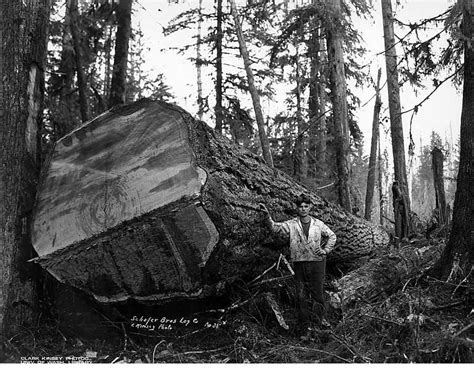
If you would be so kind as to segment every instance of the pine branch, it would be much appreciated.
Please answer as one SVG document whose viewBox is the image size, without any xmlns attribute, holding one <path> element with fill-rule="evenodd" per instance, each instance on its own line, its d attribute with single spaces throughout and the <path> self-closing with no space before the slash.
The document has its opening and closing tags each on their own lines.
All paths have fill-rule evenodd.
<svg viewBox="0 0 474 382">
<path fill-rule="evenodd" d="M 409 109 L 402 111 L 401 114 L 404 114 L 409 112 L 412 111 L 416 114 L 418 111 L 420 106 L 422 106 L 424 102 L 428 100 L 443 84 L 452 78 L 460 72 L 463 68 L 464 67 L 459 67 L 457 70 L 441 81 L 437 83 L 434 89 L 421 101 L 413 107 Z"/>
</svg>

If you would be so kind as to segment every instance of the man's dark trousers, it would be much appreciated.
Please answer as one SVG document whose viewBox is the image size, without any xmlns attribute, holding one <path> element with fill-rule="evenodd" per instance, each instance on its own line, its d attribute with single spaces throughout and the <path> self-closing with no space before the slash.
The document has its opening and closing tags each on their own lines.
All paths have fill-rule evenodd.
<svg viewBox="0 0 474 382">
<path fill-rule="evenodd" d="M 323 289 L 325 278 L 326 258 L 321 261 L 308 261 L 294 262 L 293 266 L 295 274 L 297 289 L 300 321 L 307 326 L 311 325 L 313 322 L 318 325 L 320 324 L 324 316 L 325 312 L 324 289 Z M 315 321 L 311 319 L 311 312 L 309 306 L 309 302 L 311 303 Z"/>
</svg>

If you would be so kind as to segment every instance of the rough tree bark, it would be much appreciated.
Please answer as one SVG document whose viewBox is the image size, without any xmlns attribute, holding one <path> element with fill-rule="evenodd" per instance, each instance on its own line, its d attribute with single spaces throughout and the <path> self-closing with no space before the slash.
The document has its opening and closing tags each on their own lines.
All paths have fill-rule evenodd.
<svg viewBox="0 0 474 382">
<path fill-rule="evenodd" d="M 397 181 L 394 181 L 392 185 L 392 198 L 394 215 L 395 231 L 395 235 L 397 239 L 401 239 L 408 236 L 409 230 L 408 222 L 408 218 L 406 217 L 407 211 L 406 199 L 404 197 L 403 193 L 399 184 Z"/>
<path fill-rule="evenodd" d="M 222 27 L 223 17 L 222 4 L 222 0 L 217 0 L 217 15 L 216 40 L 216 81 L 215 88 L 216 94 L 215 117 L 216 121 L 215 126 L 216 131 L 220 134 L 222 134 L 223 126 L 223 106 L 222 102 L 223 90 L 223 79 L 222 56 L 223 32 Z"/>
<path fill-rule="evenodd" d="M 234 0 L 229 0 L 237 36 L 239 43 L 240 52 L 243 60 L 245 69 L 247 76 L 247 80 L 252 100 L 255 115 L 257 124 L 262 152 L 264 159 L 268 166 L 273 167 L 273 161 L 269 143 L 265 128 L 265 122 L 260 102 L 260 97 L 257 89 L 256 88 L 249 54 L 246 45 L 242 30 L 240 20 L 237 11 L 236 5 Z"/>
<path fill-rule="evenodd" d="M 428 247 L 418 248 L 408 246 L 404 247 L 398 250 L 391 249 L 367 262 L 360 267 L 338 279 L 334 282 L 335 292 L 331 292 L 331 305 L 338 308 L 344 307 L 349 308 L 359 301 L 363 303 L 374 303 L 384 299 L 398 289 L 403 287 L 404 283 L 412 277 L 417 275 L 428 269 L 432 266 L 440 259 L 444 245 Z"/>
<path fill-rule="evenodd" d="M 307 177 L 306 143 L 306 135 L 302 112 L 302 108 L 301 95 L 302 91 L 301 84 L 302 79 L 301 78 L 300 56 L 298 45 L 298 41 L 295 41 L 296 49 L 295 59 L 296 73 L 295 71 L 296 79 L 296 111 L 297 131 L 297 135 L 295 141 L 293 153 L 293 174 L 296 180 L 301 181 Z"/>
<path fill-rule="evenodd" d="M 327 175 L 327 133 L 326 110 L 326 105 L 327 99 L 326 90 L 327 78 L 326 69 L 327 61 L 326 48 L 324 40 L 321 36 L 322 29 L 320 27 L 319 32 L 319 45 L 320 49 L 318 74 L 319 73 L 317 88 L 317 94 L 319 95 L 318 114 L 318 153 L 316 157 L 320 167 L 320 171 L 324 176 Z"/>
<path fill-rule="evenodd" d="M 407 226 L 406 232 L 401 232 L 400 238 L 408 236 L 410 229 L 409 225 L 410 207 L 406 166 L 403 129 L 400 99 L 400 91 L 399 87 L 397 59 L 395 44 L 392 7 L 391 0 L 381 0 L 383 20 L 387 80 L 387 84 L 391 132 L 395 179 L 398 183 L 405 209 L 404 213 L 400 214 L 395 211 L 395 220 L 398 227 Z"/>
<path fill-rule="evenodd" d="M 448 218 L 447 213 L 446 201 L 444 183 L 444 168 L 443 164 L 444 160 L 444 155 L 442 151 L 438 147 L 434 147 L 431 152 L 432 158 L 432 164 L 434 187 L 435 191 L 436 203 L 436 207 L 439 211 L 439 222 L 442 226 L 446 223 Z"/>
<path fill-rule="evenodd" d="M 35 272 L 25 261 L 33 256 L 31 244 L 29 224 L 34 201 L 38 175 L 40 148 L 40 134 L 44 80 L 44 67 L 46 55 L 47 31 L 50 8 L 49 1 L 0 1 L 0 85 L 0 275 L 0 334 L 4 335 L 16 332 L 20 327 L 30 325 L 34 322 L 36 301 L 35 282 Z"/>
<path fill-rule="evenodd" d="M 320 36 L 321 27 L 319 22 L 314 21 L 313 24 L 314 31 L 312 32 L 311 37 L 308 41 L 308 55 L 311 61 L 309 92 L 308 104 L 310 129 L 309 130 L 309 143 L 308 174 L 316 178 L 325 175 L 326 161 L 326 142 L 327 138 L 326 131 L 326 109 L 326 94 L 325 92 L 326 80 L 324 72 L 324 65 L 326 60 L 324 40 Z"/>
<path fill-rule="evenodd" d="M 336 247 L 328 260 L 329 264 L 351 263 L 388 242 L 388 235 L 378 227 L 355 217 L 310 192 L 286 175 L 267 166 L 259 156 L 233 144 L 203 123 L 194 119 L 182 109 L 162 102 L 144 101 L 114 109 L 77 129 L 57 143 L 39 193 L 34 225 L 33 240 L 39 263 L 58 279 L 95 296 L 98 301 L 110 302 L 130 299 L 160 301 L 176 297 L 189 298 L 217 293 L 220 286 L 243 280 L 251 280 L 278 258 L 286 243 L 276 244 L 274 238 L 270 238 L 258 203 L 266 203 L 277 220 L 289 218 L 295 211 L 294 199 L 302 192 L 309 192 L 315 205 L 314 214 L 331 227 L 339 237 Z"/>
<path fill-rule="evenodd" d="M 62 46 L 60 68 L 60 76 L 61 80 L 60 85 L 61 86 L 59 94 L 58 107 L 54 122 L 55 127 L 54 131 L 55 141 L 71 131 L 75 127 L 74 125 L 73 110 L 74 112 L 73 95 L 74 73 L 75 66 L 74 61 L 74 51 L 71 33 L 70 17 L 70 13 L 67 9 L 65 13 L 63 36 L 62 39 Z"/>
<path fill-rule="evenodd" d="M 201 55 L 202 36 L 201 38 L 202 32 L 202 0 L 199 0 L 198 11 L 198 26 L 196 46 L 196 63 L 197 85 L 197 92 L 198 118 L 201 119 L 204 111 L 203 97 L 202 86 L 202 60 Z"/>
<path fill-rule="evenodd" d="M 350 162 L 348 114 L 347 99 L 347 94 L 344 64 L 344 56 L 342 44 L 341 27 L 342 12 L 340 0 L 325 0 L 327 6 L 332 16 L 327 27 L 327 44 L 331 90 L 331 99 L 333 107 L 334 142 L 336 155 L 337 179 L 337 186 L 338 198 L 340 205 L 348 211 L 352 211 L 350 193 Z"/>
<path fill-rule="evenodd" d="M 448 277 L 452 273 L 453 266 L 456 262 L 462 271 L 455 275 L 463 277 L 472 271 L 474 260 L 474 141 L 474 48 L 472 42 L 474 35 L 474 7 L 473 0 L 459 2 L 463 13 L 463 21 L 462 25 L 464 52 L 464 70 L 463 99 L 460 132 L 460 158 L 453 213 L 451 233 L 444 253 L 435 270 L 444 277 Z"/>
<path fill-rule="evenodd" d="M 384 216 L 385 204 L 383 190 L 382 164 L 381 146 L 380 143 L 380 135 L 379 133 L 378 148 L 377 173 L 378 182 L 379 212 L 379 224 L 383 226 L 384 220 Z"/>
<path fill-rule="evenodd" d="M 113 25 L 108 25 L 106 32 L 106 38 L 104 46 L 105 62 L 104 85 L 104 98 L 108 104 L 110 97 L 110 87 L 111 83 L 112 65 L 111 63 L 112 59 L 112 49 L 114 43 L 112 39 L 113 33 Z"/>
<path fill-rule="evenodd" d="M 377 159 L 377 147 L 379 139 L 379 119 L 380 111 L 382 103 L 380 95 L 380 89 L 381 69 L 378 70 L 376 89 L 376 96 L 374 108 L 372 129 L 371 148 L 369 162 L 369 167 L 367 180 L 367 184 L 365 206 L 365 220 L 371 221 L 373 198 L 375 186 L 376 165 Z"/>
<path fill-rule="evenodd" d="M 117 28 L 115 46 L 115 53 L 110 92 L 109 107 L 125 103 L 126 85 L 127 67 L 129 47 L 129 43 L 131 32 L 131 20 L 132 0 L 121 0 L 116 4 Z"/>
<path fill-rule="evenodd" d="M 84 123 L 90 119 L 90 111 L 88 93 L 88 87 L 82 56 L 81 40 L 79 28 L 79 14 L 77 0 L 69 0 L 67 4 L 68 6 L 70 24 L 72 39 L 74 47 L 74 53 L 76 66 L 77 82 L 79 94 L 79 102 L 81 115 L 81 119 Z"/>
</svg>

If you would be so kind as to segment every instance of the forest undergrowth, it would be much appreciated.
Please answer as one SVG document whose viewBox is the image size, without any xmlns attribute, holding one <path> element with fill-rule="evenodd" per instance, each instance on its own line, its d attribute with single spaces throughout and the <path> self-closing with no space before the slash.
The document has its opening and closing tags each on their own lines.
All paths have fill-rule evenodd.
<svg viewBox="0 0 474 382">
<path fill-rule="evenodd" d="M 93 339 L 86 335 L 73 335 L 64 333 L 58 321 L 54 319 L 39 321 L 36 327 L 26 328 L 14 337 L 2 340 L 1 362 L 8 363 L 28 362 L 147 363 L 470 363 L 474 361 L 474 318 L 472 277 L 456 282 L 438 280 L 422 269 L 418 275 L 407 280 L 392 294 L 370 302 L 359 301 L 352 307 L 341 309 L 328 309 L 329 328 L 314 331 L 311 339 L 301 340 L 296 313 L 292 283 L 287 278 L 275 283 L 267 283 L 265 287 L 252 292 L 224 308 L 201 312 L 201 317 L 207 316 L 213 324 L 197 328 L 192 326 L 170 331 L 158 330 L 142 332 L 131 330 L 129 323 L 113 321 L 104 316 L 108 324 L 115 329 L 115 334 L 107 338 Z M 267 296 L 275 296 L 278 303 L 269 305 Z"/>
</svg>

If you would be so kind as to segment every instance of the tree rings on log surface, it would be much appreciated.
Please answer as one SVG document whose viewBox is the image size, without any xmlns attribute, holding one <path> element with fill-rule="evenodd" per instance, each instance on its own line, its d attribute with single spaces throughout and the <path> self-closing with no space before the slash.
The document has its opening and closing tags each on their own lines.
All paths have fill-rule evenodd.
<svg viewBox="0 0 474 382">
<path fill-rule="evenodd" d="M 201 286 L 200 267 L 204 266 L 218 238 L 218 232 L 197 199 L 206 179 L 206 172 L 197 166 L 189 143 L 188 128 L 178 113 L 157 103 L 140 102 L 132 111 L 129 107 L 111 111 L 84 125 L 57 142 L 39 191 L 33 226 L 32 241 L 41 265 L 45 267 L 59 280 L 93 293 L 99 301 L 118 301 L 130 297 L 152 299 L 154 295 L 161 297 L 197 291 Z"/>
<path fill-rule="evenodd" d="M 33 230 L 33 244 L 39 256 L 45 256 L 70 245 L 106 231 L 121 223 L 166 205 L 186 196 L 198 196 L 206 176 L 204 171 L 196 166 L 188 142 L 187 125 L 171 111 L 150 102 L 146 107 L 137 109 L 134 113 L 126 115 L 110 112 L 86 124 L 60 140 L 56 145 L 45 177 L 40 188 Z"/>
</svg>

